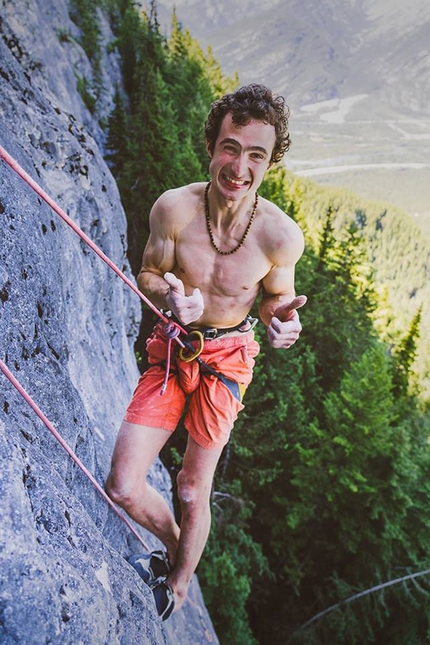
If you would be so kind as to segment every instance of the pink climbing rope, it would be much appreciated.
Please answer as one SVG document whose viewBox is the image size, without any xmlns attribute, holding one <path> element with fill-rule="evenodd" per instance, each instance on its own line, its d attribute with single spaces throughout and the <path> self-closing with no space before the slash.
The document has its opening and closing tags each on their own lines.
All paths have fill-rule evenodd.
<svg viewBox="0 0 430 645">
<path fill-rule="evenodd" d="M 171 322 L 138 288 L 90 238 L 81 229 L 32 178 L 4 148 L 0 145 L 0 157 L 55 211 L 72 229 L 125 283 L 163 322 L 167 324 Z M 189 333 L 176 323 L 181 333 L 185 334 Z M 185 344 L 177 337 L 175 339 L 182 348 Z"/>
<path fill-rule="evenodd" d="M 139 541 L 145 549 L 149 551 L 149 548 L 145 542 L 125 516 L 116 506 L 90 472 L 81 461 L 76 454 L 56 429 L 19 382 L 13 375 L 1 359 L 0 361 L 0 369 L 45 425 L 77 465 L 83 472 L 101 495 Z"/>
<path fill-rule="evenodd" d="M 186 330 L 166 317 L 111 260 L 82 230 L 31 177 L 4 148 L 0 145 L 0 157 L 69 225 L 72 229 L 125 283 L 166 325 L 169 330 L 170 344 L 173 339 L 184 349 L 184 344 L 179 337 L 180 333 L 187 334 Z M 149 548 L 128 520 L 112 501 L 101 486 L 50 422 L 30 396 L 20 384 L 3 362 L 0 359 L 0 369 L 35 412 L 65 450 L 84 473 L 102 496 L 140 542 L 145 549 L 149 551 Z M 168 371 L 164 387 L 163 393 L 167 384 Z"/>
</svg>

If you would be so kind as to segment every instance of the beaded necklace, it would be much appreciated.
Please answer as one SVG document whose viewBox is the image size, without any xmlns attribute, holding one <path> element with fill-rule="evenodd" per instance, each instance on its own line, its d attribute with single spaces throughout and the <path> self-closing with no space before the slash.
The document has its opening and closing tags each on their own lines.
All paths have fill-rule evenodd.
<svg viewBox="0 0 430 645">
<path fill-rule="evenodd" d="M 211 226 L 209 208 L 208 193 L 211 183 L 209 181 L 206 187 L 204 195 L 206 223 L 212 246 L 218 254 L 223 255 L 230 255 L 236 252 L 243 245 L 255 216 L 258 204 L 258 193 L 255 194 L 255 199 L 253 207 L 249 221 L 241 240 L 237 246 L 233 250 L 227 251 L 223 251 L 219 248 L 215 242 L 214 237 Z"/>
</svg>

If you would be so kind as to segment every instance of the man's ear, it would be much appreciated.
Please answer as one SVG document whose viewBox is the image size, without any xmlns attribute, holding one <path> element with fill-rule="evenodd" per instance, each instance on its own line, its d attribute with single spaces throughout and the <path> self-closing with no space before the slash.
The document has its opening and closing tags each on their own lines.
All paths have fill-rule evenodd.
<svg viewBox="0 0 430 645">
<path fill-rule="evenodd" d="M 206 148 L 209 158 L 212 159 L 212 151 L 210 149 L 210 145 L 207 139 L 206 142 Z"/>
</svg>

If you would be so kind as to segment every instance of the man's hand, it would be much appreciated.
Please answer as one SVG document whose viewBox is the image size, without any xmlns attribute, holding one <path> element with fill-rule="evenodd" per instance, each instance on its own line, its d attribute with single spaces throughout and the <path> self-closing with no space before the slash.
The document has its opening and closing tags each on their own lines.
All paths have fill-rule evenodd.
<svg viewBox="0 0 430 645">
<path fill-rule="evenodd" d="M 297 311 L 297 309 L 303 306 L 307 301 L 307 297 L 303 295 L 295 297 L 290 303 L 278 307 L 275 312 L 267 329 L 268 336 L 270 345 L 275 348 L 280 348 L 287 349 L 296 342 L 302 329 Z"/>
<path fill-rule="evenodd" d="M 169 286 L 170 290 L 166 297 L 166 302 L 169 308 L 176 317 L 185 325 L 186 325 L 200 318 L 203 313 L 204 307 L 203 297 L 199 289 L 195 288 L 191 296 L 186 296 L 183 282 L 172 273 L 166 272 L 163 277 Z"/>
</svg>

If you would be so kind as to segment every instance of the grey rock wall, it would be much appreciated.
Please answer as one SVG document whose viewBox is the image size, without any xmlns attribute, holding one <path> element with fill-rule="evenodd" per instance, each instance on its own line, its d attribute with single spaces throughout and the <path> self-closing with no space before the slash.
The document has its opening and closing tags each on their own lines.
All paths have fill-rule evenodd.
<svg viewBox="0 0 430 645">
<path fill-rule="evenodd" d="M 159 622 L 150 592 L 123 558 L 141 547 L 6 378 L 0 372 L 0 640 L 1 644 L 140 645 L 195 645 L 218 642 L 195 578 L 186 606 L 165 623 Z M 142 314 L 139 299 L 2 160 L 0 164 L 0 357 L 102 486 L 107 475 L 115 436 L 138 375 L 132 347 Z M 63 0 L 3 0 L 0 4 L 0 143 L 105 253 L 130 277 L 126 253 L 126 221 L 115 183 L 102 157 L 104 133 L 83 103 L 77 89 L 77 73 L 91 76 L 91 67 L 76 39 L 80 34 L 69 18 L 69 5 Z M 120 67 L 114 51 L 103 58 L 103 96 L 98 115 L 107 115 L 110 109 L 115 83 L 120 80 Z M 151 471 L 152 482 L 170 500 L 171 482 L 160 461 Z M 104 39 L 112 38 L 107 21 L 100 15 Z M 160 546 L 153 537 L 140 530 L 150 548 Z M 75 38 L 59 37 L 66 32 Z"/>
</svg>

